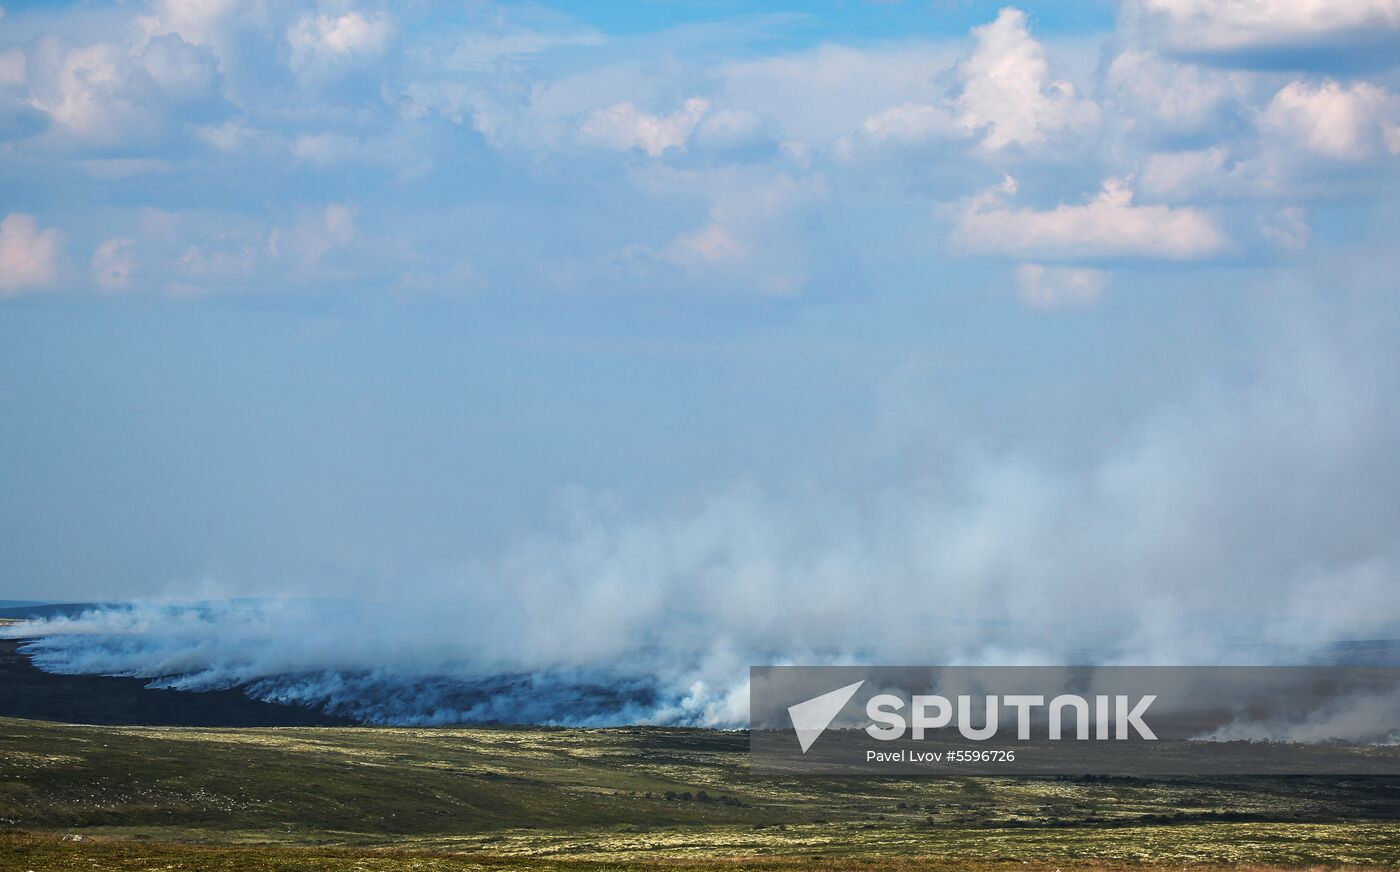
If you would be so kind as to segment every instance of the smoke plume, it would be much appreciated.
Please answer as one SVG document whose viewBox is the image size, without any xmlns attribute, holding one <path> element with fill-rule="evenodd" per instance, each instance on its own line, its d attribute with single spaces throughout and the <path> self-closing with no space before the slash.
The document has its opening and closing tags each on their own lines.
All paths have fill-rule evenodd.
<svg viewBox="0 0 1400 872">
<path fill-rule="evenodd" d="M 816 474 L 800 489 L 736 484 L 662 511 L 643 514 L 608 496 L 576 491 L 561 496 L 556 523 L 438 579 L 396 579 L 393 590 L 346 598 L 290 588 L 286 597 L 149 601 L 9 627 L 41 668 L 57 672 L 140 676 L 160 686 L 193 689 L 241 687 L 257 698 L 302 704 L 379 723 L 518 721 L 589 724 L 644 722 L 736 726 L 746 718 L 746 667 L 752 663 L 1131 663 L 1308 662 L 1337 641 L 1395 637 L 1400 617 L 1394 582 L 1400 566 L 1400 406 L 1388 350 L 1313 337 L 1277 344 L 1267 363 L 1245 379 L 1200 383 L 1181 400 L 1153 408 L 1070 457 L 1036 453 L 1034 434 L 1010 448 L 987 449 L 971 434 L 904 432 L 897 475 L 862 480 Z"/>
</svg>

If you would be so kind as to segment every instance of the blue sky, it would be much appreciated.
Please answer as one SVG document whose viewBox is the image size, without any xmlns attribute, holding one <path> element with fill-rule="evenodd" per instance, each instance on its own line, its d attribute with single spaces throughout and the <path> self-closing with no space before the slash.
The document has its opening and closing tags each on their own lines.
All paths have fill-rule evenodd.
<svg viewBox="0 0 1400 872">
<path fill-rule="evenodd" d="M 68 599 L 264 594 L 517 601 L 540 637 L 570 638 L 540 613 L 549 603 L 615 630 L 620 644 L 645 644 L 672 614 L 700 614 L 742 640 L 771 635 L 774 604 L 801 599 L 811 644 L 880 588 L 945 612 L 1017 621 L 1137 608 L 1151 633 L 1174 634 L 1193 609 L 1266 613 L 1280 632 L 1356 635 L 1393 625 L 1400 540 L 1395 283 L 1400 131 L 1400 6 L 1391 0 L 1293 5 L 1166 0 L 1006 5 L 971 2 L 524 4 L 135 0 L 125 3 L 7 3 L 0 28 L 0 595 Z"/>
</svg>

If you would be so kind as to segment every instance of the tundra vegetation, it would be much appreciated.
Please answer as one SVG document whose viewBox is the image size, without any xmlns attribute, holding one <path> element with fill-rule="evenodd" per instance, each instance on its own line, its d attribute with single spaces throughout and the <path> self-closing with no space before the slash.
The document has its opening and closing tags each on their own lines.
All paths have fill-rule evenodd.
<svg viewBox="0 0 1400 872">
<path fill-rule="evenodd" d="M 241 728 L 82 726 L 0 717 L 0 869 L 359 869 L 372 870 L 709 868 L 826 869 L 1117 869 L 1192 865 L 1237 869 L 1400 865 L 1400 778 L 1347 777 L 1134 779 L 1105 777 L 845 779 L 750 773 L 743 733 L 643 727 L 606 729 L 289 727 Z"/>
</svg>

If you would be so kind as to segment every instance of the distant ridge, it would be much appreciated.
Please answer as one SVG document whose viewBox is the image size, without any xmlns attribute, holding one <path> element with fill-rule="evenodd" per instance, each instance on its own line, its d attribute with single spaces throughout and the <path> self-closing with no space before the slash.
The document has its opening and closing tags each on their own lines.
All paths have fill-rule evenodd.
<svg viewBox="0 0 1400 872">
<path fill-rule="evenodd" d="M 49 674 L 38 669 L 18 649 L 25 640 L 0 639 L 0 716 L 71 723 L 108 725 L 242 727 L 273 726 L 353 726 L 356 721 L 297 706 L 276 704 L 252 699 L 238 689 L 197 692 L 148 688 L 144 679 L 105 676 Z"/>
<path fill-rule="evenodd" d="M 42 618 L 75 616 L 89 610 L 115 605 L 110 603 L 66 603 L 43 601 L 0 600 L 0 619 L 11 620 L 20 620 Z"/>
</svg>

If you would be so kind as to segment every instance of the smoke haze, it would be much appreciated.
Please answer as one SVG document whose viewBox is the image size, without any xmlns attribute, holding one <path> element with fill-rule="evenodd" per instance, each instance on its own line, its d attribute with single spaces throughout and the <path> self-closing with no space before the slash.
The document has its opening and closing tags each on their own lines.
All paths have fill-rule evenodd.
<svg viewBox="0 0 1400 872">
<path fill-rule="evenodd" d="M 948 434 L 877 421 L 872 438 L 901 444 L 899 475 L 858 482 L 817 475 L 802 489 L 729 486 L 665 513 L 640 515 L 615 498 L 575 489 L 557 500 L 554 524 L 444 578 L 403 579 L 351 599 L 310 588 L 243 600 L 235 587 L 11 626 L 4 634 L 32 639 L 27 650 L 46 671 L 141 676 L 163 687 L 203 689 L 239 686 L 258 698 L 303 704 L 377 723 L 519 721 L 592 724 L 644 722 L 735 727 L 746 717 L 746 667 L 752 663 L 1131 663 L 1308 662 L 1337 641 L 1394 637 L 1400 624 L 1394 580 L 1400 567 L 1399 412 L 1388 350 L 1350 334 L 1347 343 L 1314 328 L 1276 341 L 1264 367 L 1237 383 L 1202 382 L 1186 401 L 1152 409 L 1073 463 L 1040 461 L 1030 448 L 993 452 Z"/>
</svg>

